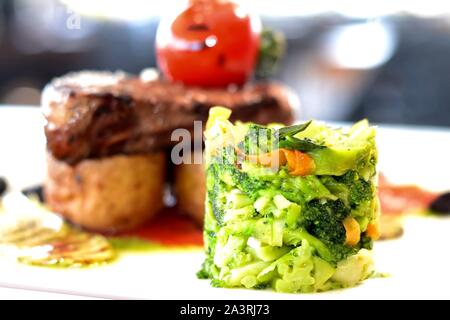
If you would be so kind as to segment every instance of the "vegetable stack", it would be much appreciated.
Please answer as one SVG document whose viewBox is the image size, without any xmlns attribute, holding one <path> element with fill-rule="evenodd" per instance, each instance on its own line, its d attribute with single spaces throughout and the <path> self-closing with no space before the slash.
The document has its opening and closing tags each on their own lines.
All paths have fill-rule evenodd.
<svg viewBox="0 0 450 320">
<path fill-rule="evenodd" d="M 272 288 L 280 292 L 313 292 L 353 286 L 370 276 L 373 271 L 371 255 L 372 241 L 378 237 L 378 200 L 376 196 L 376 173 L 377 151 L 375 143 L 375 128 L 369 126 L 367 121 L 362 121 L 347 130 L 333 129 L 314 121 L 288 127 L 237 123 L 233 124 L 228 120 L 232 111 L 220 106 L 211 109 L 206 131 L 206 151 L 207 193 L 204 231 L 206 258 L 198 277 L 212 279 L 212 285 L 220 287 Z"/>
</svg>

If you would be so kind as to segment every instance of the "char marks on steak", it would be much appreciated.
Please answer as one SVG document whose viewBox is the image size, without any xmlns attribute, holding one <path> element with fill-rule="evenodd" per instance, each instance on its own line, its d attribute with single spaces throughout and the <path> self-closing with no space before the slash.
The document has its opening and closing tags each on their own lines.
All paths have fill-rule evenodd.
<svg viewBox="0 0 450 320">
<path fill-rule="evenodd" d="M 120 73 L 96 72 L 78 72 L 54 80 L 45 88 L 42 99 L 42 103 L 47 121 L 45 132 L 47 139 L 47 147 L 54 157 L 72 164 L 87 158 L 97 158 L 118 154 L 134 154 L 151 152 L 171 146 L 170 135 L 175 128 L 183 128 L 192 130 L 194 120 L 206 121 L 209 109 L 216 105 L 225 106 L 233 110 L 232 120 L 250 121 L 262 124 L 277 122 L 288 124 L 292 121 L 292 113 L 287 92 L 282 86 L 275 84 L 252 84 L 239 89 L 210 89 L 185 86 L 160 80 L 146 81 Z"/>
</svg>

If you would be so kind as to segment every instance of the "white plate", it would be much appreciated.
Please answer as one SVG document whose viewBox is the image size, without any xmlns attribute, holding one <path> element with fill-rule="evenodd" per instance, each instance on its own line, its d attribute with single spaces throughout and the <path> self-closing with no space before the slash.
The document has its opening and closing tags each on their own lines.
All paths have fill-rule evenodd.
<svg viewBox="0 0 450 320">
<path fill-rule="evenodd" d="M 425 298 L 449 298 L 450 276 L 450 218 L 410 218 L 407 222 L 404 236 L 398 240 L 375 243 L 375 258 L 377 271 L 391 274 L 388 278 L 371 279 L 355 288 L 317 294 L 280 294 L 269 291 L 234 289 L 219 289 L 210 287 L 209 282 L 196 279 L 195 273 L 199 268 L 203 258 L 202 251 L 135 254 L 131 254 L 110 265 L 88 269 L 55 269 L 25 266 L 0 257 L 0 287 L 31 290 L 90 297 L 111 298 L 188 299 L 308 299 Z M 416 183 L 434 190 L 450 189 L 450 130 L 427 128 L 380 126 L 378 132 L 379 154 L 379 167 L 393 182 L 406 183 Z M 10 108 L 0 107 L 0 176 L 6 176 L 15 190 L 42 182 L 45 175 L 45 141 L 42 128 L 43 121 L 37 108 Z"/>
</svg>

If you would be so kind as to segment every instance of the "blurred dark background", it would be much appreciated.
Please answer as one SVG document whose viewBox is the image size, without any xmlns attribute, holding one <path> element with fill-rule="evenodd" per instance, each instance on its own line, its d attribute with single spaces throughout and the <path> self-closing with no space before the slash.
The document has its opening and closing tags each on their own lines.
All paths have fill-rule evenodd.
<svg viewBox="0 0 450 320">
<path fill-rule="evenodd" d="M 325 6 L 324 1 L 272 0 L 248 0 L 249 4 L 262 15 L 264 25 L 283 31 L 287 37 L 288 47 L 287 54 L 275 78 L 284 82 L 300 96 L 301 104 L 300 115 L 304 118 L 314 117 L 326 120 L 353 121 L 366 117 L 375 122 L 388 123 L 450 126 L 450 9 L 445 3 L 430 0 L 417 5 L 407 1 L 378 1 L 335 1 L 334 7 Z M 159 18 L 174 8 L 180 1 L 96 0 L 87 1 L 29 0 L 2 0 L 0 4 L 0 104 L 39 105 L 41 88 L 52 78 L 70 71 L 86 69 L 121 70 L 138 74 L 142 69 L 156 66 L 153 49 L 155 34 Z"/>
</svg>

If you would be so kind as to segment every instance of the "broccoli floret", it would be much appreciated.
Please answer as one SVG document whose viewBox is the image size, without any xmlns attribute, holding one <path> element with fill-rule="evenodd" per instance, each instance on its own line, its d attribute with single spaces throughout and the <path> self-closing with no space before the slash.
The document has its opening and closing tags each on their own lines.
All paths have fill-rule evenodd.
<svg viewBox="0 0 450 320">
<path fill-rule="evenodd" d="M 335 261 L 336 262 L 337 262 L 357 253 L 362 248 L 370 250 L 373 248 L 373 240 L 369 237 L 365 235 L 361 235 L 361 239 L 359 243 L 355 246 L 354 247 L 350 247 L 344 244 L 337 244 L 327 243 L 325 240 L 324 242 L 328 244 L 329 249 L 334 257 Z"/>
<path fill-rule="evenodd" d="M 204 262 L 202 264 L 201 270 L 199 270 L 196 274 L 197 278 L 200 279 L 205 279 L 212 278 L 217 272 L 217 268 L 214 263 L 213 255 L 208 255 Z"/>
<path fill-rule="evenodd" d="M 207 272 L 208 267 L 207 266 L 206 267 L 208 258 L 203 262 L 202 267 L 202 269 L 197 272 L 196 275 L 198 279 L 206 279 L 210 278 L 210 275 L 208 271 Z"/>
<path fill-rule="evenodd" d="M 369 250 L 373 249 L 373 242 L 372 238 L 365 234 L 364 233 L 361 237 L 360 243 L 360 247 L 365 249 Z"/>
<path fill-rule="evenodd" d="M 217 268 L 214 263 L 214 258 L 216 243 L 217 242 L 216 233 L 213 231 L 204 230 L 204 236 L 205 242 L 207 245 L 206 251 L 207 257 L 202 264 L 201 269 L 196 274 L 199 279 L 205 279 L 212 278 L 217 272 Z"/>
<path fill-rule="evenodd" d="M 218 171 L 219 169 L 217 165 L 213 164 L 208 167 L 206 179 L 208 187 L 208 197 L 210 201 L 213 213 L 217 221 L 220 223 L 222 222 L 224 214 L 224 206 L 226 202 L 226 194 L 223 186 L 223 182 L 218 179 L 219 175 Z"/>
<path fill-rule="evenodd" d="M 220 179 L 220 181 L 227 180 L 226 183 L 231 183 L 231 184 L 247 194 L 251 199 L 256 200 L 259 191 L 267 188 L 268 184 L 264 181 L 250 177 L 247 173 L 240 171 L 235 165 L 225 161 L 221 166 L 215 164 L 210 166 L 214 166 L 217 174 Z M 225 178 L 229 178 L 232 180 L 229 181 Z"/>
<path fill-rule="evenodd" d="M 334 258 L 334 262 L 338 262 L 348 257 L 348 256 L 356 254 L 360 249 L 360 246 L 358 245 L 354 247 L 350 247 L 343 244 L 328 244 L 329 249 Z M 323 242 L 327 243 L 326 241 Z"/>
<path fill-rule="evenodd" d="M 208 191 L 208 196 L 211 201 L 212 210 L 216 219 L 220 224 L 222 220 L 224 213 L 223 204 L 224 206 L 224 197 L 220 197 L 220 184 L 218 183 L 212 190 Z"/>
<path fill-rule="evenodd" d="M 256 179 L 252 178 L 246 173 L 239 170 L 233 166 L 226 166 L 232 175 L 233 180 L 240 190 L 246 193 L 251 199 L 256 200 L 258 197 L 259 191 L 267 188 L 267 183 L 263 181 Z"/>
<path fill-rule="evenodd" d="M 267 183 L 257 179 L 251 178 L 248 174 L 237 169 L 236 166 L 229 163 L 224 163 L 220 165 L 216 163 L 210 164 L 207 170 L 207 181 L 208 197 L 210 201 L 214 215 L 219 224 L 223 223 L 223 218 L 225 211 L 225 207 L 227 200 L 228 193 L 232 187 L 236 187 L 247 194 L 252 200 L 256 200 L 259 196 L 259 191 L 267 189 Z"/>
<path fill-rule="evenodd" d="M 329 249 L 333 257 L 333 261 L 337 262 L 344 259 L 349 256 L 357 253 L 361 248 L 372 249 L 373 241 L 367 236 L 363 234 L 360 241 L 356 246 L 352 247 L 345 245 L 346 232 L 343 224 L 343 220 L 350 215 L 350 209 L 346 206 L 342 200 L 328 201 L 324 202 L 320 200 L 316 199 L 307 203 L 302 211 L 301 223 L 309 233 L 322 241 Z"/>
<path fill-rule="evenodd" d="M 270 128 L 263 126 L 255 124 L 249 124 L 247 133 L 243 141 L 238 144 L 238 148 L 242 149 L 246 154 L 250 154 L 265 153 L 270 152 L 275 147 L 274 130 Z"/>
<path fill-rule="evenodd" d="M 351 208 L 355 208 L 365 201 L 371 200 L 373 197 L 373 192 L 371 184 L 363 179 L 361 179 L 356 171 L 350 171 L 340 177 L 335 177 L 336 181 L 345 184 L 349 191 L 348 197 L 348 201 Z"/>
<path fill-rule="evenodd" d="M 269 283 L 260 283 L 253 287 L 253 289 L 259 290 L 263 290 L 268 288 L 269 287 Z"/>
<path fill-rule="evenodd" d="M 349 210 L 341 200 L 329 201 L 324 202 L 320 200 L 316 199 L 307 203 L 302 213 L 301 222 L 309 233 L 322 240 L 332 243 L 339 244 L 344 242 L 346 234 L 343 224 L 343 220 L 349 215 Z"/>
<path fill-rule="evenodd" d="M 215 288 L 221 288 L 226 287 L 226 282 L 215 278 L 211 280 L 211 286 Z"/>
</svg>

